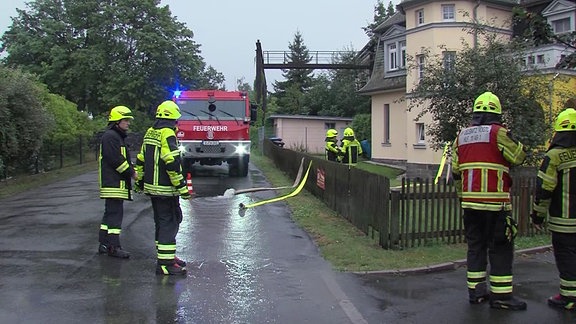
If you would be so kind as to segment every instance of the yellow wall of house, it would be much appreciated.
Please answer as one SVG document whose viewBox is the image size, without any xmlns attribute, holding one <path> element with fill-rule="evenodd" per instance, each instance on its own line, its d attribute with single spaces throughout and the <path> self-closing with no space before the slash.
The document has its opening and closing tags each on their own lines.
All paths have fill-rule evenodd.
<svg viewBox="0 0 576 324">
<path fill-rule="evenodd" d="M 396 91 L 376 94 L 372 95 L 372 106 L 371 117 L 372 139 L 371 144 L 372 154 L 372 158 L 381 159 L 400 160 L 405 161 L 406 159 L 406 115 L 406 106 L 405 102 L 401 101 L 405 93 L 404 89 Z M 390 118 L 389 142 L 385 142 L 385 127 L 384 106 L 389 104 Z"/>
<path fill-rule="evenodd" d="M 417 120 L 417 116 L 420 110 L 410 103 L 410 98 L 397 102 L 412 90 L 418 81 L 418 69 L 412 69 L 407 72 L 406 88 L 392 92 L 372 94 L 372 157 L 376 159 L 384 159 L 405 161 L 418 164 L 439 164 L 442 153 L 441 149 L 436 150 L 431 148 L 427 141 L 421 143 L 418 138 L 417 123 L 424 123 L 425 131 L 432 122 L 430 115 L 426 115 Z M 474 35 L 470 32 L 463 31 L 464 26 L 472 24 L 473 12 L 477 1 L 456 1 L 449 4 L 455 4 L 455 22 L 443 22 L 442 13 L 442 2 L 431 2 L 410 7 L 404 7 L 406 19 L 406 53 L 413 61 L 407 64 L 413 66 L 417 55 L 423 53 L 426 49 L 430 52 L 431 56 L 440 55 L 442 51 L 459 51 L 463 46 L 463 41 L 471 46 L 474 42 Z M 509 8 L 492 6 L 481 3 L 476 12 L 479 23 L 485 23 L 494 27 L 493 31 L 499 34 L 504 38 L 509 38 L 511 33 L 509 27 L 511 12 Z M 390 143 L 383 143 L 384 131 L 382 125 L 384 104 L 389 104 L 391 120 L 390 131 Z M 424 9 L 424 24 L 416 27 L 416 10 Z M 482 42 L 481 36 L 476 41 Z"/>
</svg>

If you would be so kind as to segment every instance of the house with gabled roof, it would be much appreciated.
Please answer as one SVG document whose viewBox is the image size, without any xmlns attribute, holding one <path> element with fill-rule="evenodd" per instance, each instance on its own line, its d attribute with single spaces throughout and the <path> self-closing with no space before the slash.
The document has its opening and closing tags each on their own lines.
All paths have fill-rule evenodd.
<svg viewBox="0 0 576 324">
<path fill-rule="evenodd" d="M 513 37 L 514 31 L 511 24 L 512 18 L 512 9 L 519 4 L 512 0 L 462 0 L 448 1 L 426 0 L 404 0 L 397 7 L 398 11 L 380 25 L 375 28 L 374 33 L 378 36 L 374 56 L 374 61 L 370 79 L 358 92 L 371 96 L 372 129 L 371 148 L 373 161 L 402 166 L 407 170 L 406 177 L 432 177 L 436 172 L 443 153 L 430 147 L 426 133 L 427 127 L 433 122 L 429 115 L 418 118 L 419 111 L 411 107 L 410 92 L 422 77 L 426 67 L 424 51 L 429 50 L 432 55 L 440 55 L 447 64 L 456 59 L 458 51 L 462 48 L 462 41 L 474 45 L 479 42 L 477 35 L 464 31 L 465 27 L 470 27 L 481 22 L 491 21 L 490 31 L 505 40 Z M 574 1 L 568 0 L 543 1 L 539 0 L 526 5 L 542 13 L 557 32 L 575 31 Z M 553 43 L 541 48 L 535 48 L 533 52 L 526 53 L 526 65 L 541 64 L 541 69 L 549 69 L 549 77 L 553 86 L 554 76 L 558 73 L 576 80 L 575 70 L 557 71 L 554 67 L 560 58 L 571 50 Z M 550 96 L 550 112 L 553 106 L 561 106 L 562 99 L 555 96 L 553 87 Z M 407 56 L 414 59 L 415 69 L 407 69 Z"/>
</svg>

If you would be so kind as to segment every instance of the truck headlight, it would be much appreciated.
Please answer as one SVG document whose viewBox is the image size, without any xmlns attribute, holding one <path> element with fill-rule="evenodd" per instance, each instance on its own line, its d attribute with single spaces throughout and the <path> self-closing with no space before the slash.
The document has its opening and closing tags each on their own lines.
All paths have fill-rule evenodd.
<svg viewBox="0 0 576 324">
<path fill-rule="evenodd" d="M 249 149 L 247 145 L 242 144 L 238 144 L 240 145 L 235 146 L 235 154 L 242 155 L 244 155 L 249 153 Z"/>
</svg>

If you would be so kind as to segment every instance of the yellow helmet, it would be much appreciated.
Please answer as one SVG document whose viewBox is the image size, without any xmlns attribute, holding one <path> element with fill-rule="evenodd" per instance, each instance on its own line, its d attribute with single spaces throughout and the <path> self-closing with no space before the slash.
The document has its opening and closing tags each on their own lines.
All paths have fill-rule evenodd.
<svg viewBox="0 0 576 324">
<path fill-rule="evenodd" d="M 326 135 L 327 138 L 337 137 L 338 133 L 337 130 L 333 129 L 328 129 Z"/>
<path fill-rule="evenodd" d="M 343 134 L 345 138 L 346 137 L 354 137 L 354 132 L 351 127 L 350 129 L 349 127 L 345 129 Z"/>
<path fill-rule="evenodd" d="M 498 97 L 494 94 L 490 92 L 486 92 L 477 97 L 474 103 L 473 112 L 479 112 L 499 114 L 500 116 L 501 112 L 502 114 L 500 101 Z"/>
<path fill-rule="evenodd" d="M 576 110 L 572 108 L 567 108 L 558 114 L 554 127 L 555 132 L 566 131 L 576 131 Z"/>
<path fill-rule="evenodd" d="M 109 114 L 108 122 L 115 122 L 119 121 L 123 119 L 134 119 L 134 118 L 131 111 L 128 107 L 124 106 L 117 106 L 113 108 L 112 108 Z"/>
<path fill-rule="evenodd" d="M 156 118 L 165 119 L 176 120 L 180 118 L 181 116 L 180 109 L 178 105 L 174 102 L 170 100 L 169 100 L 162 102 L 157 108 L 156 114 Z"/>
</svg>

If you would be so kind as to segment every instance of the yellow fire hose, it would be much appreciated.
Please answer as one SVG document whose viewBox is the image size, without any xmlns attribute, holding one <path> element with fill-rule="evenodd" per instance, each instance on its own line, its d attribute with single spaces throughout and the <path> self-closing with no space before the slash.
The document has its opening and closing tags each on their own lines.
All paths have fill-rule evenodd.
<svg viewBox="0 0 576 324">
<path fill-rule="evenodd" d="M 242 203 L 238 204 L 241 209 L 246 209 L 278 201 L 295 196 L 296 195 L 302 190 L 305 184 L 308 177 L 309 173 L 312 163 L 312 161 L 310 161 L 309 165 L 305 174 L 303 178 L 298 186 L 295 190 L 290 193 L 283 196 L 281 196 L 249 204 L 246 205 Z"/>
</svg>

